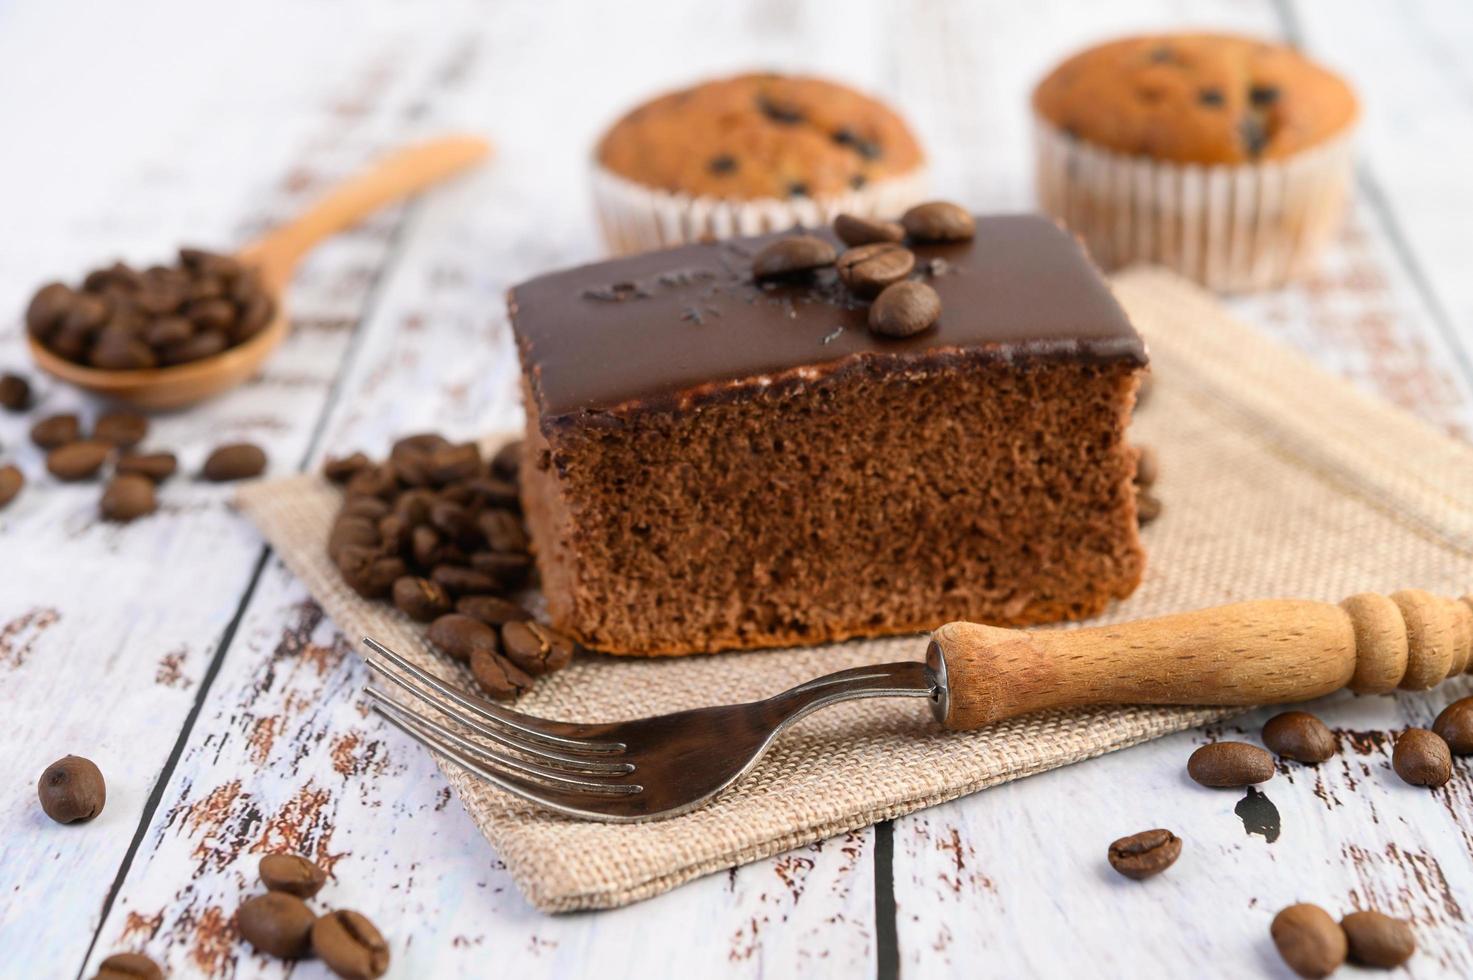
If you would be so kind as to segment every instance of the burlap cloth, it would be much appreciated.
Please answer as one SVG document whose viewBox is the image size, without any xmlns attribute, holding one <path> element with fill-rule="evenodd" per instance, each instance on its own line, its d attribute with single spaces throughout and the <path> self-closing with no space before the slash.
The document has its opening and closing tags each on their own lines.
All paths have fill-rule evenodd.
<svg viewBox="0 0 1473 980">
<path fill-rule="evenodd" d="M 1156 390 L 1135 421 L 1135 441 L 1159 447 L 1165 514 L 1145 531 L 1150 558 L 1145 582 L 1131 599 L 1110 611 L 1114 621 L 1257 597 L 1341 598 L 1358 591 L 1420 587 L 1452 596 L 1473 585 L 1473 450 L 1326 375 L 1296 354 L 1232 319 L 1212 297 L 1162 271 L 1132 270 L 1115 279 L 1118 296 L 1151 346 Z M 1223 716 L 1222 710 L 1190 708 L 1114 708 L 1033 716 L 972 733 L 943 733 L 931 725 L 926 705 L 907 698 L 849 703 L 815 714 L 784 735 L 752 773 L 712 805 L 676 819 L 637 825 L 597 824 L 556 817 L 496 790 L 442 760 L 448 779 L 533 906 L 550 911 L 614 907 L 652 896 L 702 875 Z M 590 656 L 538 684 L 517 708 L 558 719 L 593 721 L 624 719 L 708 704 L 754 699 L 843 666 L 923 657 L 924 641 L 911 637 L 807 649 L 646 661 Z M 363 601 L 345 587 L 323 550 L 339 494 L 311 475 L 250 485 L 240 491 L 239 503 L 342 630 L 351 637 L 373 636 L 438 672 L 450 669 L 422 641 L 420 630 L 385 605 Z"/>
</svg>

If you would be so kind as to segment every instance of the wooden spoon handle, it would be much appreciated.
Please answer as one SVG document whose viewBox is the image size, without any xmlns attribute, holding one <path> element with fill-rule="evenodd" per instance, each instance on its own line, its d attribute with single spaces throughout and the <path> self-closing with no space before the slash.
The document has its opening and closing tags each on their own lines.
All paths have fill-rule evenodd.
<svg viewBox="0 0 1473 980">
<path fill-rule="evenodd" d="M 242 250 L 241 257 L 261 267 L 282 282 L 288 277 L 297 260 L 317 242 L 350 226 L 383 206 L 416 193 L 482 160 L 491 151 L 490 143 L 478 137 L 463 135 L 430 140 L 392 153 L 365 172 L 339 185 L 295 220 L 269 233 L 266 237 Z"/>
<path fill-rule="evenodd" d="M 1254 601 L 1123 624 L 1074 630 L 1020 631 L 955 621 L 935 631 L 928 658 L 933 666 L 944 668 L 947 691 L 942 721 L 948 728 L 967 729 L 1038 710 L 1111 704 L 1254 705 L 1310 700 L 1347 686 L 1360 693 L 1426 689 L 1469 668 L 1473 655 L 1473 594 L 1453 601 L 1418 590 L 1403 590 L 1388 597 L 1364 592 L 1336 604 L 1305 600 Z"/>
</svg>

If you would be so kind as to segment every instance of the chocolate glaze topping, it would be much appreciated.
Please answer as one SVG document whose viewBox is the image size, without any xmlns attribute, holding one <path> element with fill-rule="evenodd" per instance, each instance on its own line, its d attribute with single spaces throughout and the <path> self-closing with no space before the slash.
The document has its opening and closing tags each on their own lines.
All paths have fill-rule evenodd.
<svg viewBox="0 0 1473 980">
<path fill-rule="evenodd" d="M 1040 359 L 1146 364 L 1144 345 L 1078 242 L 1047 219 L 1033 214 L 978 217 L 975 239 L 964 243 L 916 246 L 916 277 L 929 282 L 942 298 L 940 323 L 922 334 L 899 340 L 876 337 L 866 328 L 867 303 L 851 295 L 830 267 L 789 282 L 756 284 L 750 275 L 751 256 L 776 235 L 686 246 L 550 273 L 512 288 L 508 299 L 513 328 L 545 425 L 567 416 L 695 402 L 753 384 L 782 383 L 855 368 L 891 370 L 956 359 Z"/>
</svg>

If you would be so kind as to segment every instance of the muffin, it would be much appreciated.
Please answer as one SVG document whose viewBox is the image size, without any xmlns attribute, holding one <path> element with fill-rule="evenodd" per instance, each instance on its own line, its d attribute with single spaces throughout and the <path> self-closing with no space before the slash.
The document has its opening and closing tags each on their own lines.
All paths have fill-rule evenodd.
<svg viewBox="0 0 1473 980">
<path fill-rule="evenodd" d="M 1038 196 L 1041 207 L 1081 236 L 1098 263 L 1109 269 L 1140 261 L 1162 264 L 1219 291 L 1243 291 L 1275 286 L 1308 271 L 1343 215 L 1352 173 L 1350 138 L 1359 112 L 1355 96 L 1343 79 L 1287 47 L 1244 37 L 1210 34 L 1129 37 L 1084 50 L 1058 66 L 1037 85 L 1033 95 Z"/>
<path fill-rule="evenodd" d="M 925 156 L 905 122 L 887 106 L 853 89 L 818 78 L 749 73 L 669 93 L 633 109 L 609 128 L 596 147 L 594 173 L 595 199 L 605 240 L 613 253 L 630 253 L 698 241 L 825 224 L 841 211 L 863 216 L 894 215 L 925 198 Z"/>
</svg>

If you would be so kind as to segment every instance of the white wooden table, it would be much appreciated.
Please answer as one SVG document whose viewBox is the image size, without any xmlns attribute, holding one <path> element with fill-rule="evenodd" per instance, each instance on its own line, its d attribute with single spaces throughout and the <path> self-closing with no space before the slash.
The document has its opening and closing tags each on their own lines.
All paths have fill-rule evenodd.
<svg viewBox="0 0 1473 980">
<path fill-rule="evenodd" d="M 0 523 L 0 976 L 85 977 L 111 951 L 144 949 L 178 975 L 326 977 L 320 963 L 289 966 L 252 955 L 230 921 L 263 852 L 292 847 L 316 856 L 334 873 L 323 902 L 367 912 L 390 936 L 396 977 L 1039 976 L 1287 976 L 1266 936 L 1272 912 L 1297 899 L 1342 911 L 1367 903 L 1414 919 L 1422 946 L 1410 969 L 1419 977 L 1473 975 L 1473 780 L 1465 763 L 1444 791 L 1414 791 L 1389 776 L 1388 732 L 1431 719 L 1448 695 L 1332 700 L 1318 710 L 1345 734 L 1345 754 L 1316 771 L 1294 770 L 1267 785 L 1282 833 L 1246 833 L 1235 793 L 1205 793 L 1184 782 L 1184 758 L 1213 732 L 1192 732 L 1011 785 L 707 879 L 623 911 L 550 918 L 529 910 L 423 750 L 368 715 L 356 693 L 365 675 L 350 646 L 226 501 L 230 490 L 177 478 L 163 487 L 161 513 L 126 527 L 96 521 L 96 489 L 47 479 L 20 417 L 0 413 L 0 459 L 16 459 L 33 482 Z M 910 2 L 609 4 L 550 2 L 415 5 L 389 2 L 37 3 L 0 6 L 0 367 L 26 367 L 18 313 L 34 285 L 114 255 L 149 261 L 181 242 L 240 244 L 385 148 L 454 128 L 486 133 L 500 146 L 494 166 L 324 246 L 293 287 L 294 334 L 259 380 L 202 408 L 156 418 L 151 443 L 178 450 L 188 470 L 217 442 L 248 438 L 269 447 L 272 473 L 289 474 L 348 447 L 383 453 L 394 434 L 431 427 L 466 436 L 519 423 L 502 292 L 525 275 L 598 255 L 584 179 L 586 153 L 601 126 L 635 98 L 694 76 L 757 65 L 821 71 L 885 93 L 910 115 L 934 153 L 940 192 L 984 211 L 1030 206 L 1025 91 L 1055 58 L 1087 40 L 1140 29 L 1210 24 L 1293 38 L 1356 80 L 1367 104 L 1354 215 L 1320 276 L 1281 293 L 1237 301 L 1244 314 L 1337 372 L 1460 435 L 1473 434 L 1473 207 L 1466 150 L 1473 145 L 1473 7 L 1463 3 L 1291 2 Z M 50 761 L 72 751 L 96 759 L 110 782 L 107 811 L 89 826 L 54 826 L 35 806 L 34 781 Z M 1108 840 L 1153 825 L 1174 827 L 1190 844 L 1173 872 L 1144 887 L 1115 877 L 1102 862 Z M 71 390 L 39 383 L 42 411 L 98 408 Z"/>
</svg>

